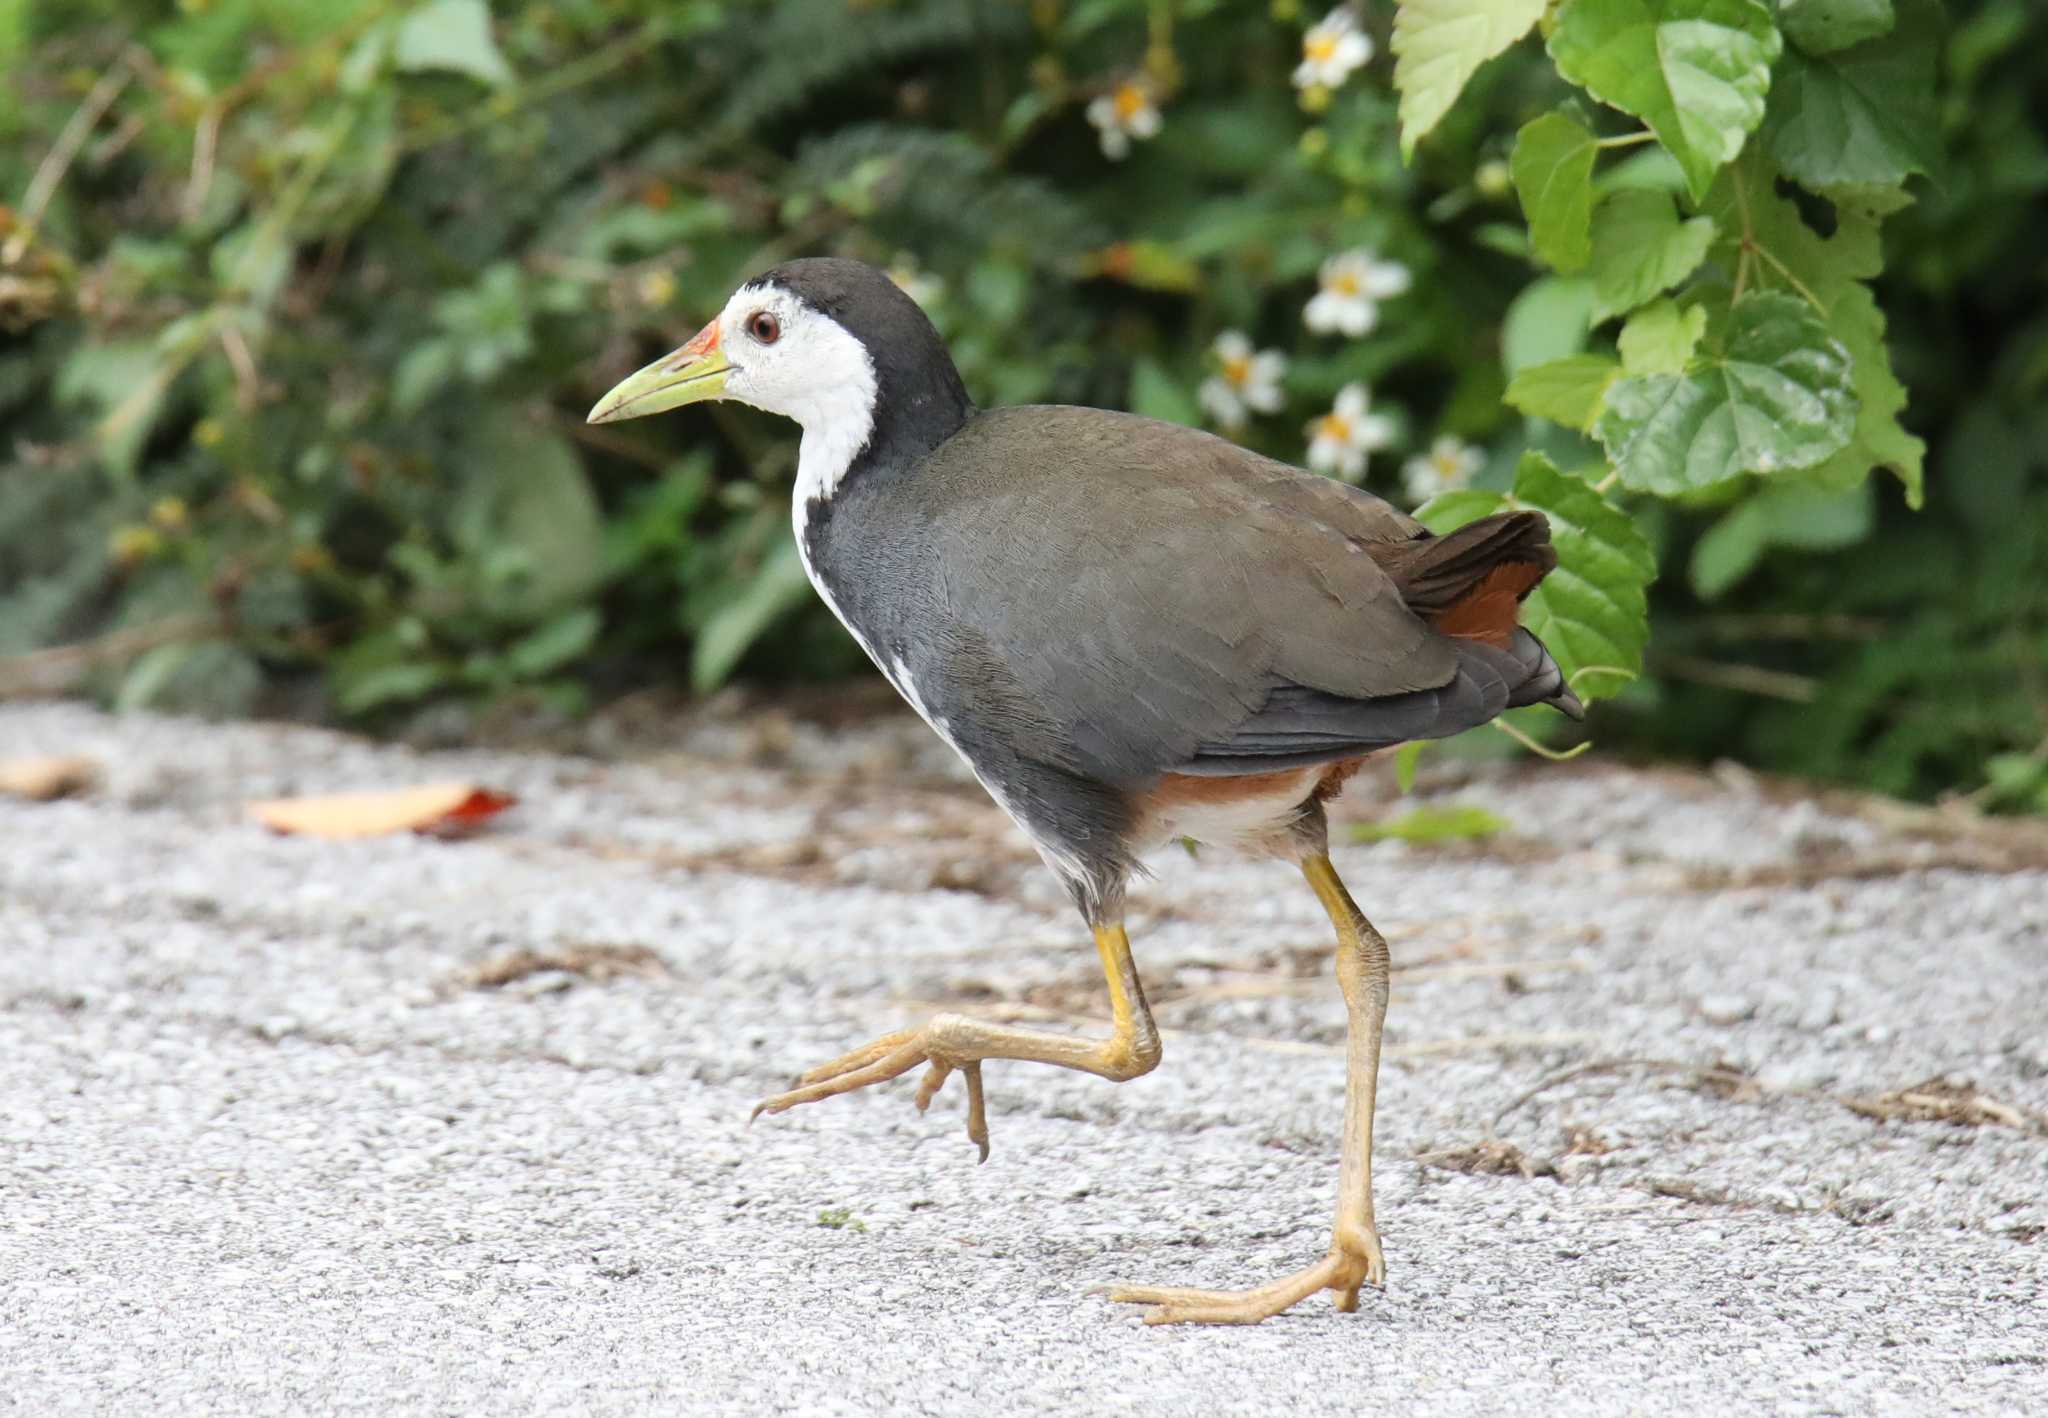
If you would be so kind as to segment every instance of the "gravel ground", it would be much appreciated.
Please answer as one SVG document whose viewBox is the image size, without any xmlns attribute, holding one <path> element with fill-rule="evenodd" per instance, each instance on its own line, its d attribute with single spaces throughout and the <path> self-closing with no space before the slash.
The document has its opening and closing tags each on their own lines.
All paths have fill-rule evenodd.
<svg viewBox="0 0 2048 1418">
<path fill-rule="evenodd" d="M 677 725 L 663 753 L 418 752 L 304 728 L 107 717 L 74 705 L 0 706 L 0 753 L 86 752 L 105 768 L 97 790 L 49 805 L 0 799 L 0 1411 L 28 1413 L 1469 1414 L 2038 1414 L 2048 1411 L 2048 856 L 2034 843 L 1793 797 L 1746 780 L 1581 764 L 1438 774 L 1434 799 L 1484 805 L 1513 824 L 1490 843 L 1344 845 L 1336 857 L 1398 962 L 1380 1109 L 1379 1208 L 1391 1280 L 1349 1316 L 1318 1300 L 1254 1330 L 1151 1329 L 1087 1288 L 1110 1281 L 1247 1285 L 1320 1255 L 1335 1178 L 1343 1018 L 1315 900 L 1280 866 L 1170 855 L 1135 896 L 1131 931 L 1167 1037 L 1163 1067 L 1124 1087 L 1020 1064 L 989 1067 L 993 1160 L 976 1167 L 954 1089 L 921 1118 L 905 1084 L 747 1125 L 749 1105 L 793 1072 L 940 1005 L 1099 1031 L 1104 1007 L 1091 944 L 1027 849 L 913 721 L 829 727 L 777 713 Z M 473 838 L 323 842 L 272 835 L 243 821 L 245 798 L 464 777 L 519 793 L 522 805 Z M 1361 781 L 1346 810 L 1369 817 L 1384 797 Z"/>
</svg>

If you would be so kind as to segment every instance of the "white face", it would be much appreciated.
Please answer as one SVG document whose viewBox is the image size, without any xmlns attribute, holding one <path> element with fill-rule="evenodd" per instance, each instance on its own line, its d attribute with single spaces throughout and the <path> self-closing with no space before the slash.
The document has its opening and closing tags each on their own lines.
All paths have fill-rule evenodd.
<svg viewBox="0 0 2048 1418">
<path fill-rule="evenodd" d="M 811 500 L 829 499 L 873 432 L 877 388 L 875 369 L 866 348 L 837 322 L 810 307 L 788 291 L 772 285 L 740 289 L 719 316 L 719 347 L 731 366 L 722 396 L 794 419 L 803 427 L 795 500 L 798 518 Z"/>
<path fill-rule="evenodd" d="M 782 287 L 744 287 L 733 295 L 719 317 L 719 347 L 731 365 L 722 396 L 797 420 L 808 433 L 827 433 L 835 424 L 860 423 L 863 438 L 872 419 L 876 382 L 873 364 L 863 345 L 836 322 L 817 312 Z"/>
</svg>

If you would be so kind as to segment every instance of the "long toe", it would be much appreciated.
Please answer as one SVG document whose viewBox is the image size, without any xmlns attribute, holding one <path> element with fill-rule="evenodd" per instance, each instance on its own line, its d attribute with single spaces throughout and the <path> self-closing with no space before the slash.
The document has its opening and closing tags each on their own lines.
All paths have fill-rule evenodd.
<svg viewBox="0 0 2048 1418">
<path fill-rule="evenodd" d="M 1320 1290 L 1334 1289 L 1341 1303 L 1348 1291 L 1355 1301 L 1359 1263 L 1335 1252 L 1308 1268 L 1259 1287 L 1238 1292 L 1179 1287 L 1122 1286 L 1108 1289 L 1110 1300 L 1153 1306 L 1143 1317 L 1146 1324 L 1255 1324 L 1280 1313 Z"/>
<path fill-rule="evenodd" d="M 757 1104 L 750 1117 L 756 1118 L 763 1113 L 780 1113 L 799 1105 L 850 1092 L 895 1078 L 927 1060 L 923 1050 L 914 1043 L 904 1045 L 863 1067 L 771 1096 Z"/>
<path fill-rule="evenodd" d="M 884 1035 L 863 1046 L 804 1072 L 797 1080 L 799 1086 L 815 1084 L 863 1069 L 914 1041 L 919 1035 L 919 1030 L 905 1029 Z"/>
</svg>

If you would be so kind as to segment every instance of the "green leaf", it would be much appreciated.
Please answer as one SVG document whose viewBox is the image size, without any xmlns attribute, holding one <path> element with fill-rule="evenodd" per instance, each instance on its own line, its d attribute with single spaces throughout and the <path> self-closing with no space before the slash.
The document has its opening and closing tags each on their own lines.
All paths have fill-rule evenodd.
<svg viewBox="0 0 2048 1418">
<path fill-rule="evenodd" d="M 65 405 L 91 404 L 106 415 L 94 430 L 100 459 L 107 470 L 124 479 L 133 477 L 142 449 L 159 416 L 173 376 L 150 340 L 128 340 L 81 346 L 70 354 L 58 371 L 54 388 L 57 403 Z"/>
<path fill-rule="evenodd" d="M 1686 373 L 1629 377 L 1613 385 L 1596 429 L 1624 486 L 1668 496 L 1713 485 L 1746 472 L 1771 473 L 1816 466 L 1842 449 L 1851 437 L 1857 406 L 1851 383 L 1851 357 L 1813 310 L 1797 297 L 1754 291 L 1737 301 L 1730 315 L 1725 350 L 1695 361 Z"/>
<path fill-rule="evenodd" d="M 1772 66 L 1783 47 L 1769 9 L 1761 0 L 1562 0 L 1549 33 L 1549 49 L 1561 73 L 1604 102 L 1643 119 L 1678 160 L 1695 200 L 1707 193 L 1716 170 L 1734 158 L 1763 117 Z"/>
<path fill-rule="evenodd" d="M 156 646 L 139 657 L 123 677 L 113 705 L 118 714 L 147 709 L 222 719 L 247 715 L 262 689 L 264 675 L 253 657 L 243 649 L 222 641 L 184 642 Z"/>
<path fill-rule="evenodd" d="M 1632 309 L 1684 280 L 1700 265 L 1715 237 L 1714 221 L 1708 217 L 1694 217 L 1681 222 L 1669 195 L 1655 191 L 1627 190 L 1607 197 L 1594 217 L 1592 237 L 1595 298 L 1592 317 L 1595 324 Z"/>
<path fill-rule="evenodd" d="M 337 707 L 344 715 L 357 716 L 388 704 L 416 700 L 448 686 L 455 672 L 443 662 L 428 660 L 385 664 L 351 673 L 345 665 L 336 664 L 334 674 Z"/>
<path fill-rule="evenodd" d="M 1483 838 L 1507 831 L 1511 823 L 1494 813 L 1471 804 L 1450 804 L 1443 806 L 1424 806 L 1415 808 L 1397 818 L 1352 824 L 1352 839 L 1359 842 L 1394 840 L 1423 844 Z"/>
<path fill-rule="evenodd" d="M 1504 318 L 1501 338 L 1503 369 L 1511 376 L 1526 367 L 1576 353 L 1585 346 L 1594 294 L 1591 280 L 1583 277 L 1545 276 L 1531 283 L 1512 301 Z"/>
<path fill-rule="evenodd" d="M 558 670 L 586 653 L 595 642 L 602 627 L 602 615 L 594 608 L 585 606 L 568 610 L 552 618 L 507 648 L 503 656 L 505 667 L 520 678 L 539 678 Z"/>
<path fill-rule="evenodd" d="M 1907 402 L 1906 391 L 1893 372 L 1885 340 L 1886 320 L 1869 288 L 1858 283 L 1837 298 L 1830 312 L 1829 325 L 1854 362 L 1852 385 L 1858 403 L 1852 438 L 1848 446 L 1814 471 L 1814 480 L 1839 488 L 1859 483 L 1873 467 L 1886 467 L 1901 480 L 1909 507 L 1919 508 L 1924 496 L 1922 468 L 1926 444 L 1905 430 L 1897 418 Z"/>
<path fill-rule="evenodd" d="M 1791 0 L 1780 6 L 1777 23 L 1789 42 L 1810 54 L 1824 54 L 1884 35 L 1893 28 L 1895 18 L 1892 0 Z"/>
<path fill-rule="evenodd" d="M 1656 573 L 1655 556 L 1632 520 L 1583 480 L 1563 474 L 1542 454 L 1525 453 L 1515 476 L 1513 503 L 1545 512 L 1560 563 L 1524 601 L 1523 624 L 1548 647 L 1576 694 L 1586 701 L 1613 696 L 1639 674 L 1649 630 L 1646 590 Z"/>
<path fill-rule="evenodd" d="M 1412 792 L 1415 784 L 1420 758 L 1430 742 L 1426 740 L 1413 740 L 1401 746 L 1393 756 L 1395 776 L 1398 789 L 1404 795 Z"/>
<path fill-rule="evenodd" d="M 410 415 L 425 407 L 447 382 L 454 372 L 456 350 L 454 344 L 446 339 L 434 338 L 426 341 L 406 353 L 399 361 L 392 378 L 391 399 L 394 410 L 403 415 Z"/>
<path fill-rule="evenodd" d="M 1890 186 L 1913 174 L 1930 174 L 1940 160 L 1942 125 L 1935 78 L 1940 36 L 1939 16 L 1922 5 L 1910 3 L 1899 26 L 1890 35 L 1831 53 L 1810 54 L 1796 48 L 1787 51 L 1776 74 L 1770 112 L 1761 137 L 1787 176 L 1814 190 L 1849 184 Z"/>
<path fill-rule="evenodd" d="M 434 0 L 408 15 L 399 23 L 394 46 L 394 63 L 403 72 L 442 70 L 461 73 L 490 85 L 509 84 L 514 77 L 492 35 L 490 10 L 485 0 Z"/>
<path fill-rule="evenodd" d="M 691 675 L 693 688 L 702 694 L 723 684 L 743 656 L 780 617 L 803 600 L 810 586 L 793 540 L 778 541 L 740 592 L 706 619 L 693 648 Z"/>
<path fill-rule="evenodd" d="M 1403 159 L 1411 157 L 1416 143 L 1442 119 L 1478 67 L 1526 34 L 1546 9 L 1547 0 L 1403 0 L 1395 14 L 1390 47 L 1397 59 L 1393 83 L 1400 94 L 1399 116 Z"/>
<path fill-rule="evenodd" d="M 1441 533 L 1506 507 L 1530 508 L 1546 514 L 1559 562 L 1524 602 L 1522 622 L 1543 641 L 1580 697 L 1588 701 L 1614 695 L 1639 673 L 1648 634 L 1647 587 L 1657 571 L 1650 547 L 1629 517 L 1581 479 L 1563 474 L 1542 454 L 1531 452 L 1521 458 L 1511 496 L 1471 489 L 1434 499 L 1415 515 L 1433 531 Z"/>
<path fill-rule="evenodd" d="M 1706 329 L 1706 310 L 1700 305 L 1681 307 L 1669 298 L 1658 300 L 1636 311 L 1625 323 L 1617 340 L 1624 370 L 1630 375 L 1679 374 L 1692 357 Z"/>
<path fill-rule="evenodd" d="M 1601 411 L 1608 388 L 1622 375 L 1621 367 L 1610 357 L 1594 354 L 1578 354 L 1522 369 L 1509 383 L 1504 396 L 1506 402 L 1523 413 L 1552 420 L 1583 432 L 1588 431 Z"/>
<path fill-rule="evenodd" d="M 1551 112 L 1531 121 L 1520 129 L 1510 161 L 1510 174 L 1530 226 L 1531 238 L 1537 254 L 1558 270 L 1569 272 L 1583 267 L 1592 255 L 1591 224 L 1593 192 L 1591 177 L 1597 152 L 1593 136 L 1586 128 L 1562 112 Z"/>
<path fill-rule="evenodd" d="M 450 535 L 467 560 L 486 571 L 485 609 L 508 620 L 533 621 L 584 595 L 594 586 L 602 568 L 603 538 L 601 513 L 575 451 L 562 436 L 536 426 L 516 409 L 486 406 L 478 410 L 461 450 L 466 472 L 450 511 Z"/>
<path fill-rule="evenodd" d="M 1199 428 L 1203 422 L 1201 409 L 1187 389 L 1156 360 L 1148 356 L 1140 356 L 1133 364 L 1129 396 L 1130 411 L 1145 416 Z"/>
<path fill-rule="evenodd" d="M 1829 551 L 1852 545 L 1867 537 L 1875 522 L 1875 502 L 1866 483 L 1842 492 L 1805 484 L 1789 483 L 1766 488 L 1737 505 L 1714 524 L 1695 545 L 1688 573 L 1695 591 L 1704 600 L 1715 600 L 1747 576 L 1773 545 L 1811 551 Z"/>
<path fill-rule="evenodd" d="M 1921 505 L 1924 444 L 1901 426 L 1897 417 L 1907 401 L 1905 391 L 1893 374 L 1885 340 L 1885 318 L 1865 282 L 1882 270 L 1883 254 L 1874 213 L 1837 202 L 1835 233 L 1825 239 L 1806 224 L 1794 202 L 1777 194 L 1778 173 L 1763 153 L 1751 152 L 1724 172 L 1702 208 L 1717 221 L 1718 236 L 1712 256 L 1727 271 L 1745 271 L 1750 289 L 1790 291 L 1812 299 L 1826 313 L 1830 330 L 1851 354 L 1858 407 L 1852 443 L 1810 476 L 1837 488 L 1860 480 L 1872 467 L 1889 467 L 1904 485 L 1909 505 Z"/>
</svg>

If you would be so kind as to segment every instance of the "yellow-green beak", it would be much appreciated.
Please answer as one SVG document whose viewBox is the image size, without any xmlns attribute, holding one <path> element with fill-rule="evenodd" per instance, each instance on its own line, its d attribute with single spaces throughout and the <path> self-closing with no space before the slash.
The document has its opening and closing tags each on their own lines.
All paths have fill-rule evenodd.
<svg viewBox="0 0 2048 1418">
<path fill-rule="evenodd" d="M 598 424 L 653 414 L 722 395 L 730 366 L 719 345 L 719 328 L 714 320 L 686 345 L 627 377 L 610 391 L 591 409 L 587 422 Z"/>
</svg>

